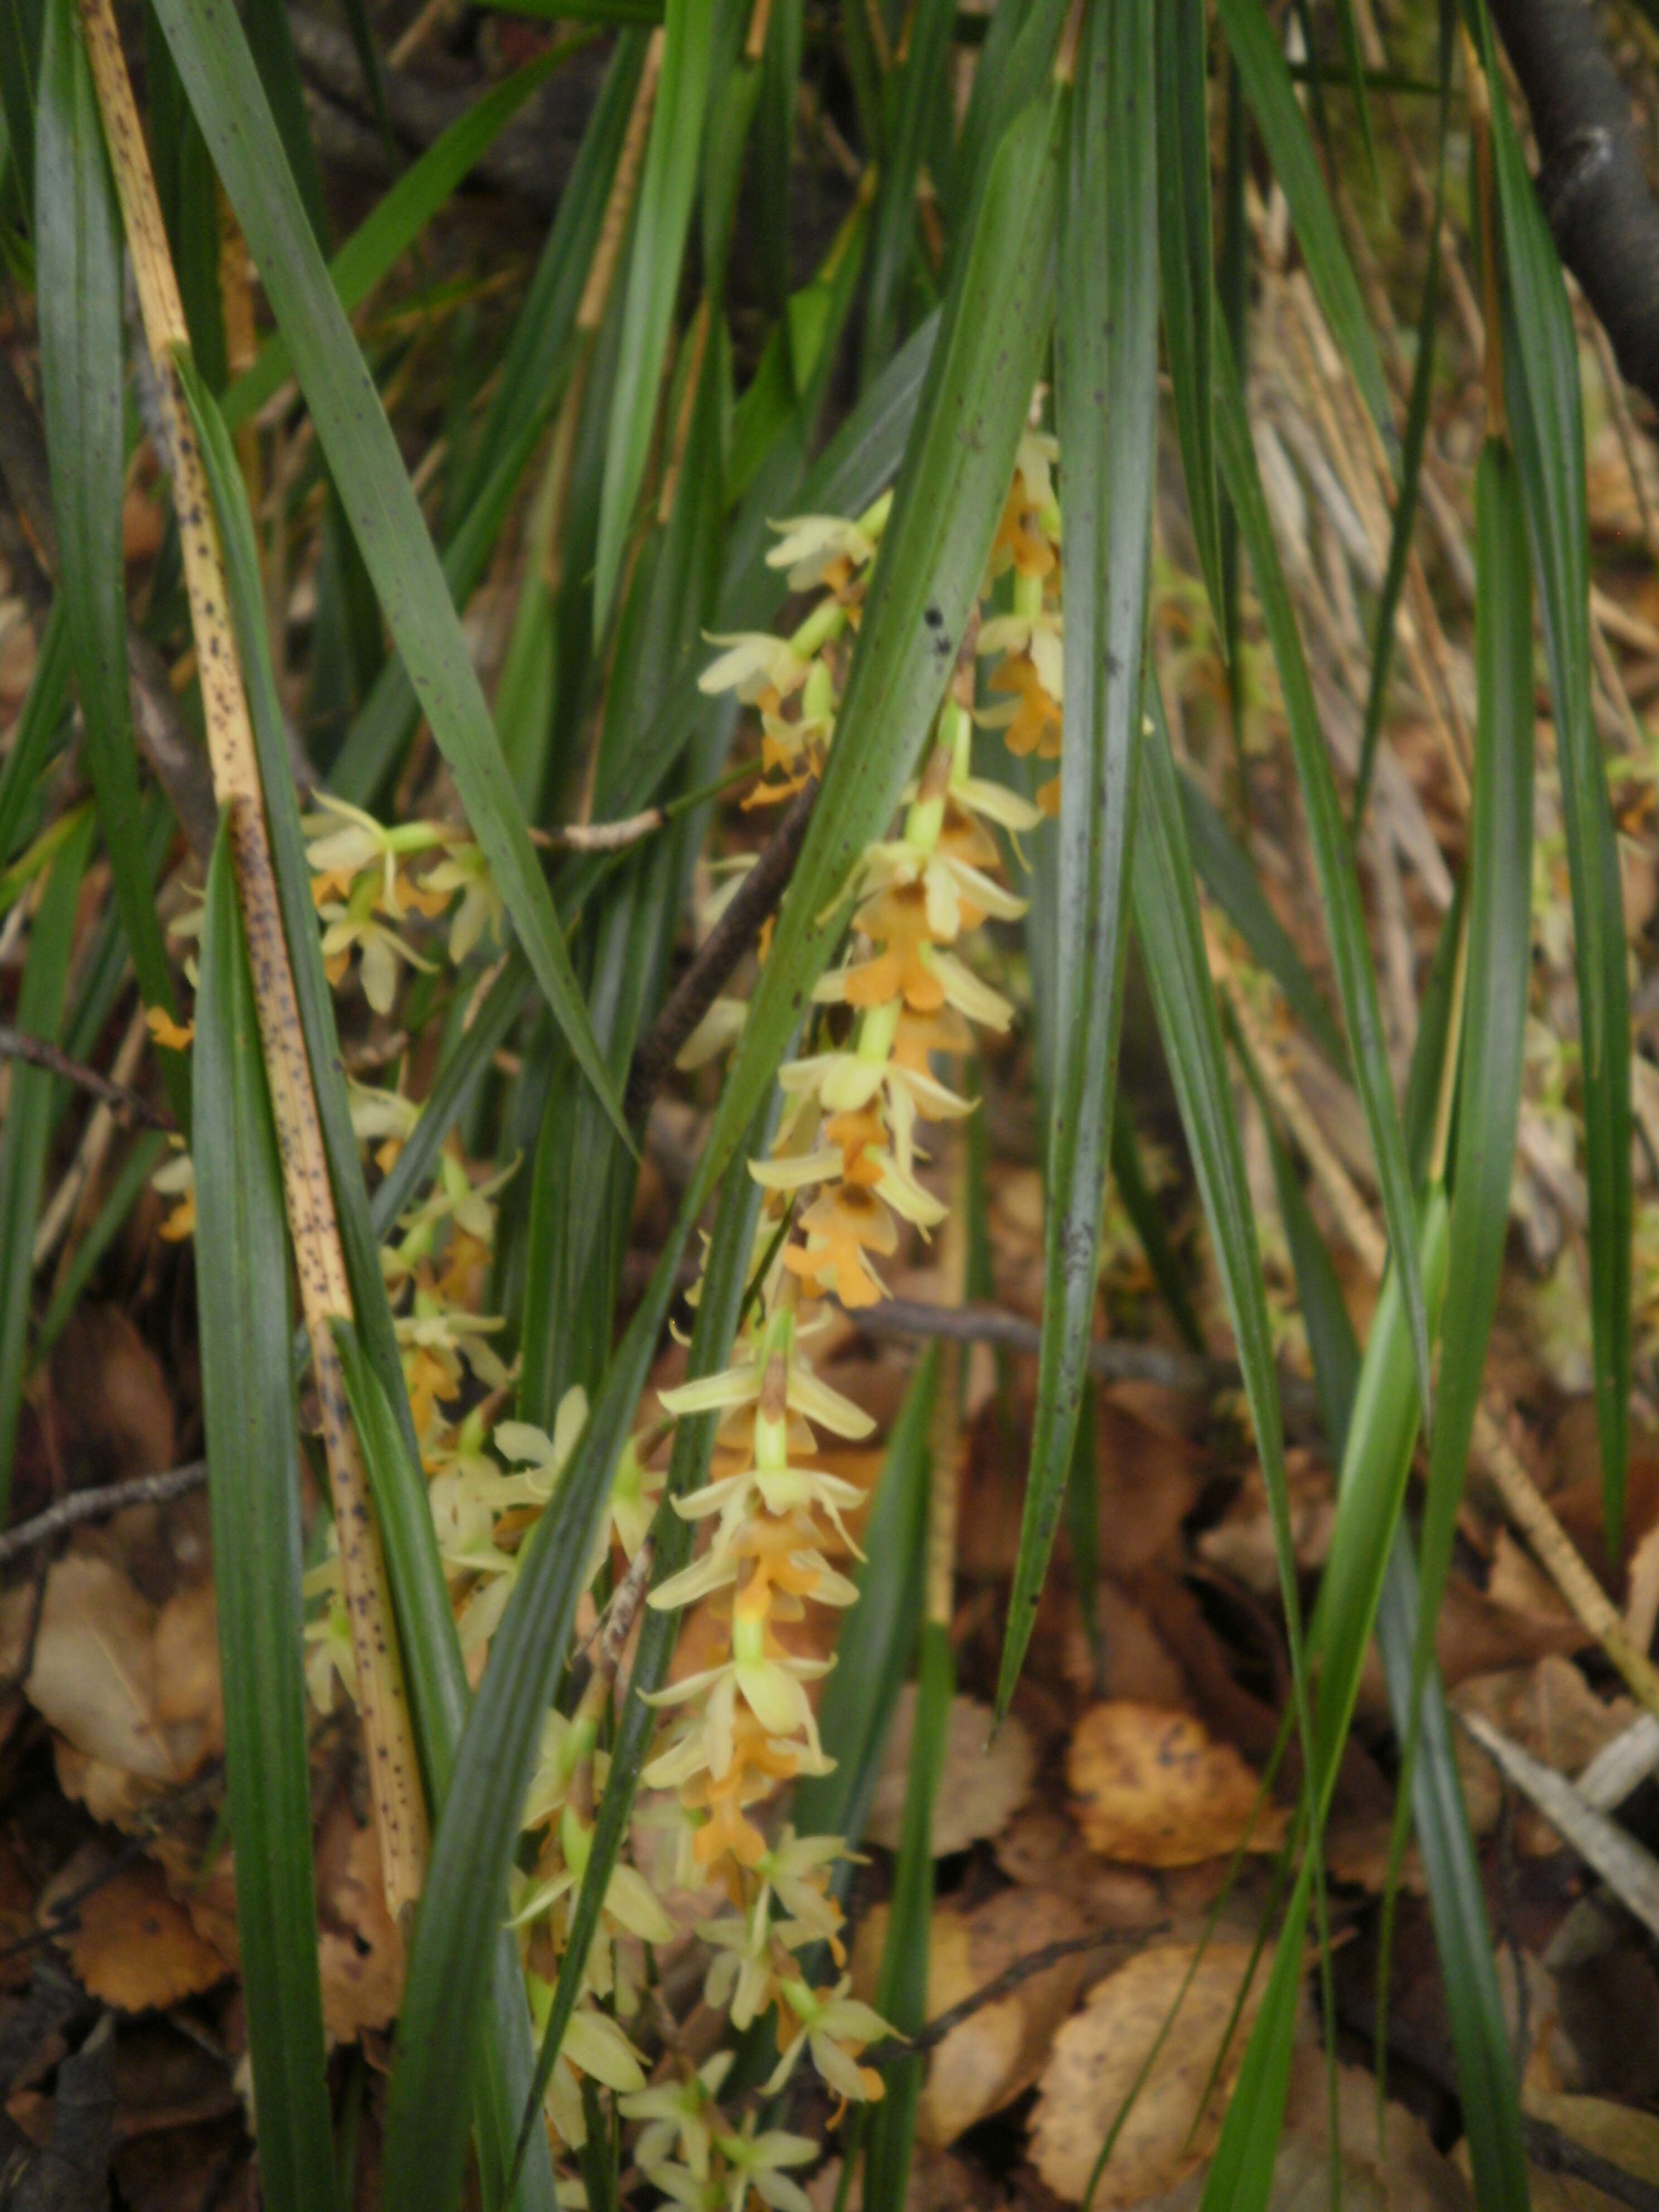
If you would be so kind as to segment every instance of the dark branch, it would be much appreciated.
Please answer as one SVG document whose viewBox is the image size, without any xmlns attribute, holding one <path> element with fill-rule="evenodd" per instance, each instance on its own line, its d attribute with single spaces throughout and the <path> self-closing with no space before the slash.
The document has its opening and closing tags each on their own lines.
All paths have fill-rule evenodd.
<svg viewBox="0 0 1659 2212">
<path fill-rule="evenodd" d="M 17 1059 L 61 1078 L 130 1117 L 155 1128 L 173 1129 L 177 1125 L 172 1115 L 126 1086 L 110 1080 L 97 1071 L 71 1059 L 54 1044 L 0 1024 L 0 1059 Z"/>
<path fill-rule="evenodd" d="M 195 1462 L 165 1472 L 133 1478 L 111 1486 L 73 1492 L 32 1518 L 0 1534 L 0 1566 L 91 1521 L 106 1518 L 134 1505 L 166 1503 L 205 1485 L 209 1475 L 205 1462 Z"/>
<path fill-rule="evenodd" d="M 889 1299 L 849 1315 L 854 1323 L 876 1334 L 987 1344 L 1034 1356 L 1041 1347 L 1041 1329 L 1035 1324 L 1006 1310 L 980 1305 L 949 1309 L 918 1300 Z M 1091 1373 L 1106 1382 L 1144 1381 L 1174 1390 L 1206 1392 L 1237 1387 L 1240 1373 L 1235 1363 L 1139 1344 L 1092 1341 L 1087 1354 Z"/>
<path fill-rule="evenodd" d="M 1630 100 L 1598 35 L 1595 11 L 1587 0 L 1492 0 L 1492 11 L 1530 110 L 1541 160 L 1535 187 L 1560 253 L 1607 331 L 1625 380 L 1659 407 L 1659 204 L 1650 188 L 1632 127 Z"/>
<path fill-rule="evenodd" d="M 801 848 L 818 785 L 811 779 L 793 797 L 773 837 L 743 881 L 691 965 L 676 986 L 633 1058 L 624 1099 L 624 1115 L 631 1122 L 642 1119 L 682 1048 L 781 900 Z"/>
</svg>

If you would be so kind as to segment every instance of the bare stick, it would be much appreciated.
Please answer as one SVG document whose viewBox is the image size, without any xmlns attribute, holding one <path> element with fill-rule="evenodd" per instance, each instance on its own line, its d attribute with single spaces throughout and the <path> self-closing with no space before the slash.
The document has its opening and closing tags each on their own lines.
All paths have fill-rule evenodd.
<svg viewBox="0 0 1659 2212">
<path fill-rule="evenodd" d="M 172 1115 L 122 1084 L 112 1081 L 91 1067 L 76 1061 L 49 1042 L 6 1025 L 0 1025 L 0 1059 L 18 1059 L 63 1079 L 115 1109 L 150 1127 L 171 1130 L 178 1126 Z"/>
<path fill-rule="evenodd" d="M 631 1122 L 642 1119 L 678 1054 L 781 900 L 801 848 L 818 785 L 810 779 L 793 798 L 773 837 L 744 880 L 690 966 L 663 1006 L 651 1030 L 634 1056 L 624 1099 L 624 1114 Z"/>
<path fill-rule="evenodd" d="M 198 1461 L 163 1472 L 136 1477 L 106 1486 L 74 1492 L 31 1518 L 0 1534 L 0 1565 L 52 1542 L 77 1527 L 111 1516 L 134 1505 L 166 1503 L 204 1486 L 209 1476 L 205 1461 Z"/>
<path fill-rule="evenodd" d="M 857 1326 L 876 1334 L 992 1345 L 1023 1353 L 1037 1353 L 1041 1342 L 1040 1327 L 1006 1310 L 983 1305 L 948 1308 L 918 1300 L 887 1299 L 849 1316 Z M 1235 1363 L 1143 1345 L 1095 1341 L 1088 1348 L 1090 1371 L 1106 1382 L 1145 1381 L 1172 1389 L 1200 1393 L 1237 1386 L 1239 1373 Z"/>
</svg>

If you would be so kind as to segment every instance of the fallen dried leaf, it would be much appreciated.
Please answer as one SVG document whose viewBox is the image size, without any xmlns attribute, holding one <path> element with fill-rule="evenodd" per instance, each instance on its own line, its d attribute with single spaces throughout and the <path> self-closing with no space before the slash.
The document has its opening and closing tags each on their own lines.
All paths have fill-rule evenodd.
<svg viewBox="0 0 1659 2212">
<path fill-rule="evenodd" d="M 1178 1999 L 1179 2008 L 1124 2123 L 1092 2201 L 1097 2208 L 1128 2207 L 1176 2185 L 1212 2152 L 1270 1969 L 1271 1955 L 1264 1953 L 1230 2039 L 1229 2029 L 1253 1953 L 1249 1944 L 1216 1941 L 1201 1954 L 1194 1944 L 1161 1945 L 1146 1950 L 1096 1986 L 1085 2008 L 1061 2028 L 1042 2075 L 1031 2136 L 1035 2164 L 1046 2185 L 1067 2203 L 1081 2202 L 1097 2157 Z"/>
<path fill-rule="evenodd" d="M 1286 1815 L 1267 1802 L 1257 1814 L 1258 1782 L 1232 1747 L 1212 1740 L 1199 1721 L 1182 1711 L 1127 1703 L 1096 1705 L 1083 1717 L 1067 1752 L 1066 1772 L 1086 1843 L 1103 1856 L 1143 1865 L 1176 1867 L 1231 1853 L 1249 1834 L 1249 1849 L 1274 1850 L 1282 1838 Z"/>
<path fill-rule="evenodd" d="M 228 1966 L 218 1952 L 197 1933 L 184 1907 L 171 1895 L 160 1867 L 148 1861 L 125 1867 L 67 1909 L 75 1923 L 61 1939 L 77 1977 L 90 1995 L 124 2013 L 161 2010 L 210 1988 L 224 1978 Z M 42 1926 L 58 1919 L 60 1905 L 109 1862 L 96 1841 L 76 1854 L 41 1895 L 37 1914 Z"/>
<path fill-rule="evenodd" d="M 48 1578 L 27 1692 L 36 1710 L 78 1751 L 144 1781 L 164 1786 L 184 1779 L 185 1768 L 159 1717 L 155 1686 L 155 1609 L 113 1565 L 102 1559 L 70 1554 L 55 1564 Z"/>
<path fill-rule="evenodd" d="M 320 1931 L 319 1954 L 325 2024 L 331 2041 L 353 2043 L 366 2031 L 386 2027 L 395 2015 L 402 1994 L 404 1960 L 401 1936 L 386 1907 L 378 1846 L 372 1828 L 359 1827 L 349 1811 L 337 1804 L 318 1838 L 317 1863 Z"/>
<path fill-rule="evenodd" d="M 1028 1804 L 995 1839 L 994 1848 L 998 1866 L 1013 1881 L 1030 1887 L 1060 1887 L 1076 1901 L 1091 1927 L 1127 1932 L 1150 1929 L 1162 1918 L 1164 1908 L 1156 1880 L 1139 1870 L 1103 1863 L 1079 1848 L 1079 1829 L 1065 1811 L 1039 1796 Z"/>
<path fill-rule="evenodd" d="M 981 2119 L 1006 2106 L 1036 2079 L 1060 2022 L 1066 2016 L 1082 1988 L 1100 1972 L 1100 1951 L 1080 1951 L 1031 1976 L 1003 1997 L 981 2006 L 951 2031 L 931 2053 L 918 2117 L 921 2139 L 937 2147 L 947 2146 Z M 1092 1932 L 1091 1923 L 1075 1899 L 1054 1890 L 1013 1888 L 999 1893 L 965 1913 L 949 1900 L 936 1907 L 930 1925 L 927 2017 L 934 2021 L 984 1989 L 1014 1965 L 1047 1948 Z M 872 1909 L 860 1925 L 851 1962 L 859 1994 L 873 2001 L 890 1917 L 885 1905 Z"/>
<path fill-rule="evenodd" d="M 1028 1734 L 1016 1716 L 1009 1716 L 993 1736 L 990 1708 L 960 1695 L 951 1700 L 947 1746 L 933 1808 L 933 1856 L 946 1856 L 1000 1832 L 1030 1795 L 1035 1770 L 1035 1753 Z M 866 1832 L 866 1839 L 890 1850 L 898 1848 L 910 1761 L 915 1707 L 915 1685 L 907 1685 L 900 1693 Z"/>
</svg>

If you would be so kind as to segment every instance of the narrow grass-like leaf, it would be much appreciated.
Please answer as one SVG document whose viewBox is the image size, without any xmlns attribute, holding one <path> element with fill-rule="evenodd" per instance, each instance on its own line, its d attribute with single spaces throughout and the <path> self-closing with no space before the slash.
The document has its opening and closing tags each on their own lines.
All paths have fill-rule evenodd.
<svg viewBox="0 0 1659 2212">
<path fill-rule="evenodd" d="M 264 789 L 275 872 L 356 1320 L 351 1352 L 365 1358 L 400 1447 L 395 1454 L 372 1442 L 363 1425 L 375 1407 L 354 1405 L 382 1530 L 429 1807 L 440 1805 L 469 1699 L 380 1258 L 380 1245 L 393 1215 L 370 1212 L 344 1083 L 333 1003 L 324 968 L 284 725 L 270 659 L 258 555 L 242 481 L 222 419 L 187 362 L 179 371 L 215 501 Z M 531 2065 L 532 2045 L 524 1984 L 513 1937 L 504 1929 L 496 1939 L 494 2010 L 479 2039 L 472 2081 L 477 2105 L 480 2164 L 489 2206 L 499 2204 L 520 2094 Z M 549 2212 L 554 2194 L 550 2161 L 541 2158 L 525 2178 L 524 2212 Z M 388 1524 L 395 1518 L 403 1534 L 394 1546 Z"/>
<path fill-rule="evenodd" d="M 1394 1261 L 1399 1270 L 1423 1402 L 1430 1403 L 1429 1331 L 1416 1248 L 1413 1200 L 1382 1024 L 1358 882 L 1292 605 L 1269 521 L 1243 392 L 1224 331 L 1218 330 L 1217 426 L 1223 470 L 1244 546 L 1249 555 L 1280 683 L 1356 1085 L 1365 1114 Z"/>
<path fill-rule="evenodd" d="M 1505 1246 L 1520 1108 L 1531 969 L 1534 727 L 1531 592 L 1519 475 L 1507 444 L 1490 436 L 1480 456 L 1476 481 L 1476 749 L 1470 832 L 1470 886 L 1447 1294 L 1455 1324 L 1443 1345 L 1438 1376 L 1439 1413 L 1431 1449 L 1419 1553 L 1419 1620 L 1413 1680 L 1420 1691 L 1433 1651 L 1434 1632 L 1453 1553 L 1467 1459 L 1480 1402 Z M 1407 1730 L 1405 1771 L 1409 1774 L 1418 1738 L 1415 1723 Z"/>
<path fill-rule="evenodd" d="M 619 370 L 611 392 L 598 541 L 592 617 L 596 638 L 608 620 L 645 468 L 673 314 L 697 173 L 710 83 L 714 12 L 714 0 L 666 0 L 662 66 L 641 185 L 627 272 Z"/>
<path fill-rule="evenodd" d="M 901 300 L 916 240 L 916 190 L 927 116 L 946 67 L 955 15 L 953 0 L 919 0 L 908 20 L 907 55 L 888 80 L 885 90 L 892 117 L 879 169 L 868 258 L 861 356 L 864 381 L 885 364 L 898 333 Z"/>
<path fill-rule="evenodd" d="M 912 1746 L 890 1914 L 877 1988 L 876 2006 L 883 2019 L 901 2034 L 914 2038 L 926 2024 L 933 1893 L 933 1813 L 947 1744 L 955 1671 L 948 1623 L 928 1619 L 922 1626 Z M 927 2061 L 924 2056 L 903 2057 L 887 2069 L 885 2092 L 869 2124 L 864 2191 L 865 2212 L 880 2212 L 904 2204 Z"/>
<path fill-rule="evenodd" d="M 589 1541 L 665 1316 L 688 1233 L 766 1095 L 798 1018 L 799 999 L 823 967 L 834 938 L 827 910 L 840 900 L 866 842 L 884 830 L 943 692 L 1000 512 L 1043 337 L 1055 193 L 1054 121 L 1046 102 L 1014 125 L 985 200 L 982 234 L 962 268 L 873 581 L 823 788 L 711 1137 L 647 1290 L 611 1363 L 550 1508 L 527 1546 L 460 1751 L 453 1784 L 434 1841 L 430 1873 L 415 1937 L 392 2083 L 386 2187 L 399 2206 L 451 2207 L 459 2187 L 465 2134 L 455 2086 L 482 1996 L 484 1937 L 501 1913 L 508 1863 L 546 1710 L 568 1645 Z M 937 627 L 921 619 L 930 605 L 942 616 Z"/>
<path fill-rule="evenodd" d="M 1397 1269 L 1391 1267 L 1382 1290 L 1358 1380 L 1343 1460 L 1331 1549 L 1309 1641 L 1317 1659 L 1319 1691 L 1304 1804 L 1316 1823 L 1322 1823 L 1340 1766 L 1396 1530 L 1420 1417 L 1412 1333 Z M 1302 1974 L 1304 1940 L 1312 1893 L 1313 1854 L 1306 1856 L 1282 1926 L 1268 1988 L 1231 2101 L 1204 2193 L 1203 2212 L 1263 2212 L 1269 2200 L 1284 2110 Z M 1446 1255 L 1447 1212 L 1443 1194 L 1437 1189 L 1426 1206 L 1420 1241 L 1424 1282 L 1437 1316 Z"/>
<path fill-rule="evenodd" d="M 1497 1949 L 1486 1910 L 1481 1874 L 1472 1838 L 1445 1694 L 1437 1669 L 1430 1674 L 1415 1716 L 1421 1736 L 1412 1780 L 1413 1814 L 1428 1882 L 1430 1904 L 1457 2067 L 1462 2112 L 1478 2203 L 1484 2212 L 1528 2212 L 1528 2168 L 1508 2021 L 1497 1973 Z M 1409 1544 L 1403 1528 L 1395 1536 L 1377 1617 L 1377 1635 L 1396 1730 L 1403 1732 L 1413 1713 L 1411 1655 L 1417 1636 L 1417 1592 Z"/>
<path fill-rule="evenodd" d="M 1441 246 L 1450 102 L 1455 0 L 1441 0 L 1440 92 L 1435 190 L 1412 385 L 1409 397 L 1398 492 L 1385 570 L 1376 614 L 1370 672 L 1351 818 L 1356 840 L 1363 820 L 1380 735 L 1400 600 L 1410 556 L 1433 381 L 1439 301 Z"/>
<path fill-rule="evenodd" d="M 169 968 L 138 826 L 139 787 L 128 676 L 122 519 L 125 475 L 120 226 L 106 165 L 97 99 L 70 0 L 48 0 L 37 132 L 39 300 L 46 426 L 62 581 L 86 737 L 85 751 L 123 928 L 144 999 L 171 1015 L 174 1009 Z M 176 1053 L 161 1059 L 174 1112 L 188 1121 L 188 1069 Z"/>
<path fill-rule="evenodd" d="M 388 423 L 307 222 L 234 11 L 196 9 L 187 0 L 158 0 L 157 13 L 294 357 L 297 374 L 393 635 L 541 989 L 581 1067 L 622 1130 L 622 1114 L 597 1045 L 450 593 Z"/>
<path fill-rule="evenodd" d="M 34 1232 L 44 1179 L 55 1079 L 43 1070 L 18 1060 L 10 1066 L 6 1114 L 0 1132 L 0 1526 L 4 1526 L 15 1451 L 29 1316 Z M 59 1031 L 80 889 L 94 830 L 91 815 L 81 816 L 58 849 L 35 917 L 16 1008 L 15 1025 L 22 1033 L 55 1043 Z"/>
<path fill-rule="evenodd" d="M 329 264 L 329 276 L 348 314 L 362 303 L 451 197 L 526 100 L 572 52 L 574 43 L 550 49 L 492 88 L 443 132 L 384 195 Z M 266 343 L 253 362 L 230 386 L 221 405 L 228 426 L 234 429 L 256 415 L 293 372 L 288 343 L 279 329 Z"/>
<path fill-rule="evenodd" d="M 277 2212 L 328 2203 L 334 2181 L 316 1928 L 301 1626 L 298 1431 L 291 1374 L 288 1242 L 282 1177 L 228 847 L 222 831 L 210 872 L 197 1003 L 195 1158 L 198 1310 L 231 1826 L 235 1848 L 237 1926 L 259 2130 L 261 2196 Z"/>
<path fill-rule="evenodd" d="M 1376 155 L 1369 103 L 1368 76 L 1353 13 L 1352 0 L 1334 0 L 1347 83 L 1353 100 L 1368 167 L 1374 186 L 1378 181 Z"/>
<path fill-rule="evenodd" d="M 353 1328 L 343 1322 L 335 1327 L 353 1413 L 380 1519 L 429 1796 L 435 1806 L 444 1802 L 471 1697 L 424 1487 L 380 1381 Z M 482 2198 L 489 2209 L 512 2203 L 524 2212 L 551 2212 L 557 2198 L 545 2133 L 530 2144 L 520 2166 L 514 2165 L 514 2126 L 529 2094 L 535 2057 L 516 1935 L 504 1925 L 495 1929 L 488 1969 L 491 2002 L 483 2033 L 460 2063 L 469 2063 Z"/>
<path fill-rule="evenodd" d="M 1164 0 L 1156 11 L 1158 239 L 1164 322 L 1190 524 L 1217 628 L 1224 623 L 1218 497 L 1214 445 L 1212 319 L 1214 283 L 1208 110 L 1207 26 L 1205 0 Z"/>
<path fill-rule="evenodd" d="M 1387 443 L 1394 441 L 1392 409 L 1375 334 L 1286 62 L 1262 0 L 1218 0 L 1218 12 L 1275 176 L 1283 190 L 1310 279 L 1336 339 L 1347 357 L 1363 397 Z"/>
<path fill-rule="evenodd" d="M 321 170 L 313 135 L 297 54 L 283 0 L 247 0 L 243 11 L 250 46 L 291 172 L 319 246 L 326 253 L 329 240 L 327 210 Z M 374 75 L 366 71 L 366 80 L 376 89 Z"/>
<path fill-rule="evenodd" d="M 1263 1276 L 1240 1133 L 1224 1059 L 1176 775 L 1157 685 L 1146 684 L 1149 714 L 1133 871 L 1136 932 L 1228 1306 L 1273 1520 L 1299 1722 L 1307 1745 L 1310 1722 L 1281 1416 Z"/>
<path fill-rule="evenodd" d="M 1072 101 L 1067 187 L 1060 228 L 1056 396 L 1066 514 L 1062 567 L 1066 611 L 1057 920 L 1056 1021 L 1047 1151 L 1043 1312 L 1036 1403 L 1021 1528 L 995 1700 L 997 1716 L 1007 1712 L 1030 1637 L 1064 1498 L 1093 1322 L 1127 953 L 1131 850 L 1141 746 L 1141 690 L 1157 444 L 1158 226 L 1153 9 L 1150 0 L 1133 0 L 1085 18 Z"/>
<path fill-rule="evenodd" d="M 1505 390 L 1539 593 L 1549 670 L 1571 890 L 1582 1044 L 1594 1382 L 1601 1449 L 1605 1538 L 1609 1558 L 1618 1556 L 1623 1522 L 1632 1358 L 1632 1184 L 1631 1029 L 1621 884 L 1606 774 L 1591 713 L 1585 447 L 1576 335 L 1559 261 L 1508 110 L 1486 9 L 1477 0 L 1480 36 L 1492 100 L 1492 137 L 1502 244 Z"/>
<path fill-rule="evenodd" d="M 1018 0 L 1001 0 L 993 30 L 981 53 L 959 143 L 954 200 L 956 227 L 952 238 L 963 246 L 972 238 L 998 152 L 1010 124 L 1027 103 L 1039 96 L 1053 64 L 1057 42 L 1067 14 L 1067 0 L 1034 0 L 1023 7 Z M 1009 34 L 1005 44 L 1000 23 L 1006 17 Z"/>
<path fill-rule="evenodd" d="M 1430 1665 L 1419 1707 L 1419 1742 L 1410 1798 L 1425 1871 L 1478 2203 L 1496 2212 L 1527 2212 L 1526 2159 L 1514 2068 L 1496 1972 L 1493 1945 L 1439 1670 Z M 1345 1450 L 1361 1361 L 1335 1270 L 1304 1194 L 1268 1121 L 1281 1212 L 1309 1336 L 1321 1407 L 1333 1450 L 1340 1458 Z M 1403 1740 L 1412 1712 L 1412 1655 L 1416 1636 L 1417 1590 L 1408 1532 L 1402 1523 L 1395 1534 L 1378 1608 L 1376 1633 L 1397 1729 Z M 1426 1097 L 1436 1093 L 1445 1037 L 1425 1020 L 1413 1058 Z M 1423 1135 L 1428 1140 L 1431 1116 L 1425 1115 Z"/>
</svg>

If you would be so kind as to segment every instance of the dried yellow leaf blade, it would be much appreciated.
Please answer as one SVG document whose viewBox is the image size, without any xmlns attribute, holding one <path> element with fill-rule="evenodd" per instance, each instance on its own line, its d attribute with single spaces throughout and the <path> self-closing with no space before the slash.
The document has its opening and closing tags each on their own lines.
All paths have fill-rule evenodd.
<svg viewBox="0 0 1659 2212">
<path fill-rule="evenodd" d="M 189 341 L 155 185 L 110 0 L 80 0 L 80 12 L 132 258 L 145 335 L 156 369 L 201 684 L 216 794 L 228 817 L 233 861 L 247 945 L 304 1313 L 323 1409 L 324 1437 L 386 1892 L 395 1912 L 420 1894 L 428 1837 L 416 1754 L 380 1545 L 330 1322 L 353 1312 L 327 1163 L 282 919 L 216 514 L 177 367 Z"/>
</svg>

